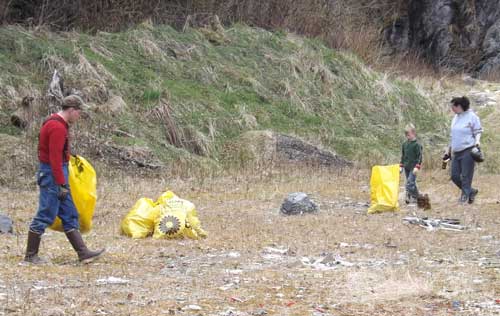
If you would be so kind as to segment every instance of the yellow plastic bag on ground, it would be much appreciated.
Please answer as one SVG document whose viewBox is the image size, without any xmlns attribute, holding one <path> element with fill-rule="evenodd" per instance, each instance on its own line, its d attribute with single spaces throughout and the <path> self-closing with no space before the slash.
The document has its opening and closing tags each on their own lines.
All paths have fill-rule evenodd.
<svg viewBox="0 0 500 316">
<path fill-rule="evenodd" d="M 121 232 L 125 235 L 134 238 L 145 238 L 153 233 L 155 220 L 159 214 L 157 209 L 155 209 L 156 204 L 150 199 L 146 198 L 140 198 L 136 203 L 122 221 L 121 226 Z"/>
<path fill-rule="evenodd" d="M 92 226 L 92 221 L 97 197 L 96 188 L 96 174 L 94 169 L 90 163 L 84 158 L 80 156 L 71 156 L 69 163 L 69 184 L 73 201 L 79 214 L 80 231 L 83 233 L 91 231 Z M 58 216 L 50 228 L 57 231 L 63 231 L 62 223 Z"/>
<path fill-rule="evenodd" d="M 189 201 L 179 198 L 172 191 L 167 191 L 158 199 L 156 208 L 159 214 L 155 221 L 153 238 L 157 239 L 164 238 L 172 238 L 187 237 L 193 239 L 203 238 L 207 236 L 206 232 L 201 227 L 194 204 Z"/>
<path fill-rule="evenodd" d="M 398 200 L 399 196 L 399 184 L 400 180 L 399 165 L 392 165 L 388 166 L 373 166 L 370 183 L 371 187 L 371 205 L 368 210 L 368 214 L 379 213 L 377 212 L 399 211 L 399 204 Z"/>
</svg>

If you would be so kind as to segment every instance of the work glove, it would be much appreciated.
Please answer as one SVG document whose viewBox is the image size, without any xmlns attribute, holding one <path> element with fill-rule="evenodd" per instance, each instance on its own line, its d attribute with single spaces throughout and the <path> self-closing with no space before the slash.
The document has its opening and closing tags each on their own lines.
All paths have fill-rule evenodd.
<svg viewBox="0 0 500 316">
<path fill-rule="evenodd" d="M 66 184 L 64 184 L 59 186 L 59 190 L 57 196 L 60 201 L 62 201 L 66 200 L 66 199 L 70 193 L 69 186 Z"/>
<path fill-rule="evenodd" d="M 399 171 L 401 175 L 403 173 L 404 169 L 403 167 L 400 167 Z"/>
</svg>

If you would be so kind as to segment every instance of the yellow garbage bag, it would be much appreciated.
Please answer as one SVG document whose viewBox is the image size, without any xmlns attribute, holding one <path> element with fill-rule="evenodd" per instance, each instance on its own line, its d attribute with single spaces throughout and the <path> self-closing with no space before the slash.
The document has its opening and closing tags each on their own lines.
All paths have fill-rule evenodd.
<svg viewBox="0 0 500 316">
<path fill-rule="evenodd" d="M 84 158 L 80 156 L 71 156 L 68 167 L 69 171 L 69 184 L 72 198 L 79 215 L 80 232 L 84 233 L 89 232 L 92 227 L 92 221 L 97 197 L 96 188 L 96 172 L 90 163 Z M 57 217 L 53 224 L 49 228 L 58 231 L 63 231 L 62 223 L 60 219 Z"/>
<path fill-rule="evenodd" d="M 159 215 L 155 220 L 154 231 L 153 238 L 157 239 L 164 238 L 172 238 L 187 237 L 193 239 L 203 238 L 207 236 L 207 234 L 201 227 L 194 204 L 189 201 L 179 198 L 172 191 L 167 191 L 158 199 L 156 209 Z"/>
<path fill-rule="evenodd" d="M 399 165 L 391 165 L 389 166 L 374 166 L 372 169 L 372 173 L 370 182 L 371 188 L 371 205 L 368 210 L 368 214 L 391 211 L 399 211 L 399 204 L 398 200 L 399 196 L 399 182 L 400 180 Z"/>
<path fill-rule="evenodd" d="M 121 232 L 125 235 L 134 238 L 144 238 L 152 234 L 154 230 L 154 224 L 156 218 L 159 214 L 157 209 L 155 209 L 156 204 L 150 199 L 146 198 L 140 198 L 136 203 L 122 221 L 121 224 Z"/>
</svg>

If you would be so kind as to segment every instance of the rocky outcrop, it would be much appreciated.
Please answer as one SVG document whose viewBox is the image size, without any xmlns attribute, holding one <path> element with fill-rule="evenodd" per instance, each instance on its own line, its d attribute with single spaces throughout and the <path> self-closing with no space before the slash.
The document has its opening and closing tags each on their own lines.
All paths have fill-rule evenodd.
<svg viewBox="0 0 500 316">
<path fill-rule="evenodd" d="M 410 51 L 417 52 L 432 62 L 435 66 L 448 68 L 460 71 L 467 71 L 481 77 L 493 75 L 500 72 L 500 0 L 477 0 L 473 1 L 451 0 L 408 0 L 405 10 L 385 28 L 384 35 L 385 41 L 396 51 Z"/>
<path fill-rule="evenodd" d="M 322 166 L 329 166 L 343 167 L 352 166 L 352 163 L 338 156 L 334 153 L 320 148 L 295 137 L 281 134 L 275 134 L 276 148 L 276 154 L 283 160 L 291 162 L 299 162 Z"/>
<path fill-rule="evenodd" d="M 244 160 L 260 162 L 274 162 L 298 164 L 314 166 L 341 168 L 352 167 L 353 163 L 331 151 L 320 148 L 299 138 L 270 131 L 250 131 L 243 134 L 240 138 L 235 147 L 225 154 L 229 157 L 244 157 Z"/>
</svg>

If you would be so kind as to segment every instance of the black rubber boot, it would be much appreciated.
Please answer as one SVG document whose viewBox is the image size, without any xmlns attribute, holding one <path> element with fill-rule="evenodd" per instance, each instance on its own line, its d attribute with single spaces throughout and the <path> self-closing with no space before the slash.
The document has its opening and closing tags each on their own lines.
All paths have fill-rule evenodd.
<svg viewBox="0 0 500 316">
<path fill-rule="evenodd" d="M 80 231 L 75 229 L 65 233 L 67 237 L 74 249 L 77 253 L 80 262 L 85 263 L 89 263 L 93 261 L 99 257 L 106 249 L 102 249 L 98 251 L 92 251 L 88 249 L 83 240 Z"/>
<path fill-rule="evenodd" d="M 480 192 L 476 189 L 472 189 L 472 190 L 469 197 L 468 202 L 469 204 L 473 204 L 477 195 Z"/>
<path fill-rule="evenodd" d="M 412 203 L 413 199 L 412 201 L 412 196 L 410 192 L 406 192 L 405 197 L 405 202 L 407 205 L 411 203 Z"/>
<path fill-rule="evenodd" d="M 27 245 L 26 252 L 24 260 L 24 262 L 34 264 L 43 264 L 47 261 L 43 259 L 38 256 L 38 253 L 41 240 L 41 234 L 36 233 L 30 230 L 28 233 Z"/>
</svg>

